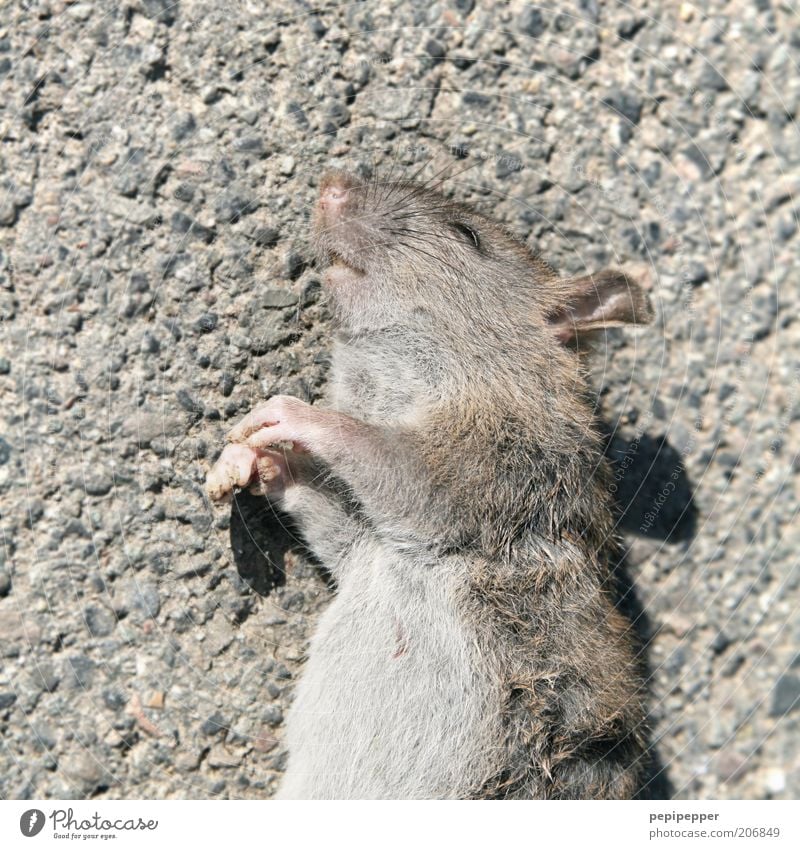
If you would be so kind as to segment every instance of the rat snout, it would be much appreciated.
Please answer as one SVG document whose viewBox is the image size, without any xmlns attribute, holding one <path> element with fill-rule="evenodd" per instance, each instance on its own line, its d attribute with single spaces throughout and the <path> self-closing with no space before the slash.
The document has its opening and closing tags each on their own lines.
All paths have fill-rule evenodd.
<svg viewBox="0 0 800 849">
<path fill-rule="evenodd" d="M 353 194 L 353 190 L 357 185 L 357 181 L 347 173 L 335 171 L 325 174 L 322 179 L 318 204 L 321 211 L 326 214 L 335 216 L 340 214 Z"/>
<path fill-rule="evenodd" d="M 322 189 L 320 194 L 319 205 L 324 211 L 336 214 L 346 202 L 349 193 L 347 189 L 339 185 L 334 184 Z"/>
<path fill-rule="evenodd" d="M 344 171 L 330 171 L 321 178 L 318 200 L 314 212 L 314 235 L 317 248 L 324 261 L 331 266 L 327 274 L 338 275 L 337 280 L 342 276 L 342 269 L 347 267 L 349 278 L 355 272 L 362 275 L 365 261 L 365 248 L 375 240 L 364 233 L 363 183 Z"/>
</svg>

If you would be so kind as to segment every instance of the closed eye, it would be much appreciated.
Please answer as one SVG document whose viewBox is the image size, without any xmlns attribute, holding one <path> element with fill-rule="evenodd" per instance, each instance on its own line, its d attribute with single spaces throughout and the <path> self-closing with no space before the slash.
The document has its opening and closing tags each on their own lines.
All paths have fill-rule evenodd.
<svg viewBox="0 0 800 849">
<path fill-rule="evenodd" d="M 453 221 L 449 224 L 453 229 L 473 244 L 476 249 L 480 250 L 481 244 L 478 234 L 470 227 L 459 221 Z"/>
</svg>

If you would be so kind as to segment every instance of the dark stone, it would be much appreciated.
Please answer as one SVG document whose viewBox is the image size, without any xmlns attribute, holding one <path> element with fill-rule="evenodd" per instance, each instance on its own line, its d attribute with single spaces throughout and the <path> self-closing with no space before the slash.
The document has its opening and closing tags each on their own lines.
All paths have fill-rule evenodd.
<svg viewBox="0 0 800 849">
<path fill-rule="evenodd" d="M 297 612 L 301 611 L 305 603 L 305 596 L 303 592 L 299 591 L 286 593 L 281 600 L 281 606 L 284 610 Z"/>
<path fill-rule="evenodd" d="M 145 332 L 142 337 L 140 348 L 142 353 L 154 355 L 159 353 L 160 349 L 160 344 L 156 338 L 149 332 Z"/>
<path fill-rule="evenodd" d="M 223 372 L 220 382 L 220 388 L 224 397 L 229 397 L 235 387 L 235 378 L 229 372 Z"/>
<path fill-rule="evenodd" d="M 155 585 L 150 583 L 140 583 L 136 585 L 133 596 L 133 606 L 147 618 L 155 618 L 160 611 L 160 599 L 158 591 Z"/>
<path fill-rule="evenodd" d="M 793 237 L 797 230 L 797 219 L 793 216 L 788 217 L 783 217 L 779 220 L 777 228 L 777 236 L 780 241 L 787 242 Z"/>
<path fill-rule="evenodd" d="M 71 675 L 70 686 L 76 689 L 87 689 L 91 687 L 94 676 L 95 664 L 91 659 L 84 655 L 78 655 L 67 658 L 65 671 Z"/>
<path fill-rule="evenodd" d="M 434 39 L 429 39 L 425 45 L 425 52 L 437 63 L 442 61 L 446 55 L 446 48 L 441 43 Z"/>
<path fill-rule="evenodd" d="M 642 177 L 648 187 L 652 188 L 661 175 L 661 166 L 658 161 L 654 161 L 644 168 L 641 172 Z"/>
<path fill-rule="evenodd" d="M 573 20 L 572 15 L 560 13 L 556 15 L 554 22 L 554 29 L 558 32 L 567 32 L 573 27 Z"/>
<path fill-rule="evenodd" d="M 249 153 L 261 157 L 265 156 L 267 152 L 262 136 L 247 136 L 236 139 L 234 143 L 234 149 L 241 153 Z"/>
<path fill-rule="evenodd" d="M 781 676 L 778 681 L 773 692 L 773 701 L 770 710 L 770 717 L 779 717 L 797 711 L 800 707 L 800 677 L 788 673 Z"/>
<path fill-rule="evenodd" d="M 651 248 L 658 245 L 661 240 L 661 229 L 658 222 L 653 221 L 646 224 L 644 229 L 645 233 L 644 235 L 646 244 Z"/>
<path fill-rule="evenodd" d="M 203 722 L 200 728 L 200 732 L 206 736 L 215 736 L 221 733 L 226 732 L 229 728 L 229 723 L 221 713 L 217 712 Z"/>
<path fill-rule="evenodd" d="M 215 85 L 210 85 L 203 89 L 201 93 L 201 98 L 204 104 L 208 105 L 212 105 L 222 99 L 224 92 L 224 90 Z"/>
<path fill-rule="evenodd" d="M 509 176 L 516 173 L 522 169 L 522 163 L 519 157 L 509 154 L 500 152 L 496 159 L 495 173 L 498 179 L 504 179 Z"/>
<path fill-rule="evenodd" d="M 103 701 L 106 707 L 115 712 L 117 712 L 124 707 L 128 700 L 127 696 L 118 690 L 114 689 L 104 689 L 102 693 Z"/>
<path fill-rule="evenodd" d="M 175 0 L 138 0 L 144 15 L 149 18 L 160 22 L 170 26 L 176 19 L 178 13 L 179 3 Z"/>
<path fill-rule="evenodd" d="M 634 253 L 639 253 L 643 251 L 644 243 L 640 232 L 634 227 L 628 227 L 623 230 L 621 235 L 627 243 L 631 252 Z"/>
<path fill-rule="evenodd" d="M 102 496 L 111 491 L 114 482 L 112 475 L 98 474 L 93 476 L 86 478 L 83 484 L 84 490 L 87 494 L 94 496 Z"/>
<path fill-rule="evenodd" d="M 350 120 L 350 113 L 346 106 L 342 103 L 337 101 L 331 104 L 328 111 L 328 117 L 336 129 L 346 126 Z"/>
<path fill-rule="evenodd" d="M 620 121 L 618 127 L 618 134 L 621 144 L 625 144 L 630 141 L 633 135 L 631 124 L 627 121 Z"/>
<path fill-rule="evenodd" d="M 84 609 L 84 619 L 91 636 L 107 636 L 112 633 L 116 625 L 116 619 L 109 611 L 94 606 L 90 606 Z"/>
<path fill-rule="evenodd" d="M 459 70 L 466 70 L 474 64 L 476 60 L 471 57 L 459 54 L 452 56 L 452 64 Z"/>
<path fill-rule="evenodd" d="M 704 265 L 697 261 L 691 261 L 688 265 L 684 273 L 684 280 L 691 285 L 697 286 L 705 282 L 709 279 L 708 271 Z"/>
<path fill-rule="evenodd" d="M 292 280 L 297 280 L 308 265 L 304 257 L 294 251 L 291 251 L 287 254 L 285 266 L 287 276 Z"/>
<path fill-rule="evenodd" d="M 452 0 L 452 4 L 454 7 L 465 15 L 468 15 L 473 9 L 475 5 L 474 0 Z"/>
<path fill-rule="evenodd" d="M 317 279 L 310 279 L 306 284 L 303 290 L 301 300 L 304 307 L 317 302 L 320 299 L 322 292 L 321 282 Z"/>
<path fill-rule="evenodd" d="M 327 27 L 322 19 L 317 15 L 312 15 L 308 20 L 308 26 L 312 33 L 317 39 L 321 39 L 327 31 Z"/>
<path fill-rule="evenodd" d="M 740 464 L 740 455 L 730 451 L 724 451 L 716 454 L 715 460 L 718 464 L 726 469 L 734 469 Z"/>
<path fill-rule="evenodd" d="M 728 90 L 729 86 L 727 81 L 723 75 L 708 61 L 706 61 L 699 81 L 701 88 L 714 91 L 721 92 Z"/>
<path fill-rule="evenodd" d="M 520 14 L 517 27 L 519 32 L 523 34 L 534 38 L 539 36 L 546 30 L 546 24 L 540 11 L 532 6 L 525 6 Z"/>
<path fill-rule="evenodd" d="M 632 91 L 625 91 L 618 89 L 613 91 L 610 95 L 603 99 L 603 103 L 613 109 L 633 124 L 638 124 L 641 117 L 642 105 L 642 101 L 638 94 Z"/>
<path fill-rule="evenodd" d="M 599 19 L 599 9 L 597 0 L 579 0 L 578 4 L 586 19 L 596 24 Z"/>
<path fill-rule="evenodd" d="M 203 313 L 195 322 L 194 325 L 195 330 L 199 333 L 210 333 L 217 327 L 219 319 L 217 313 Z"/>
<path fill-rule="evenodd" d="M 173 214 L 171 221 L 172 231 L 182 234 L 187 234 L 206 243 L 212 242 L 215 237 L 215 233 L 213 229 L 201 225 L 191 217 L 182 212 L 178 211 Z"/>
<path fill-rule="evenodd" d="M 489 106 L 491 102 L 491 98 L 478 92 L 472 91 L 467 91 L 462 96 L 462 103 L 466 106 L 470 106 L 485 107 Z"/>
<path fill-rule="evenodd" d="M 173 139 L 179 142 L 183 140 L 194 133 L 197 125 L 193 114 L 189 113 L 179 113 L 172 125 L 171 130 Z"/>
<path fill-rule="evenodd" d="M 719 402 L 723 402 L 736 393 L 736 386 L 732 384 L 728 383 L 724 383 L 719 387 L 718 398 Z"/>
<path fill-rule="evenodd" d="M 56 690 L 61 680 L 53 666 L 48 660 L 43 662 L 37 662 L 30 673 L 37 686 L 41 683 L 41 688 L 50 694 Z"/>
<path fill-rule="evenodd" d="M 251 340 L 250 349 L 253 354 L 259 356 L 271 350 L 280 346 L 296 336 L 297 331 L 291 326 L 286 324 L 280 314 L 268 314 L 251 329 Z"/>
<path fill-rule="evenodd" d="M 57 744 L 57 737 L 55 729 L 46 723 L 42 722 L 36 722 L 31 724 L 31 731 L 36 747 L 41 751 L 53 750 Z"/>
<path fill-rule="evenodd" d="M 180 183 L 176 188 L 173 195 L 177 200 L 188 202 L 193 200 L 195 193 L 195 187 L 188 183 Z"/>
<path fill-rule="evenodd" d="M 234 223 L 241 218 L 254 212 L 260 205 L 258 200 L 250 195 L 241 191 L 231 190 L 220 196 L 215 205 L 215 211 L 220 220 L 226 223 Z"/>
<path fill-rule="evenodd" d="M 305 129 L 309 128 L 309 123 L 306 115 L 301 106 L 294 102 L 287 103 L 287 114 L 292 117 L 299 127 Z"/>
<path fill-rule="evenodd" d="M 204 407 L 202 403 L 197 400 L 185 389 L 180 389 L 176 394 L 179 405 L 186 411 L 195 415 L 202 414 Z"/>
<path fill-rule="evenodd" d="M 632 40 L 635 36 L 645 25 L 646 20 L 632 17 L 627 17 L 620 22 L 617 28 L 617 32 L 620 38 L 624 40 Z"/>
<path fill-rule="evenodd" d="M 0 693 L 0 711 L 6 710 L 12 706 L 16 701 L 17 697 L 15 693 L 6 692 L 4 693 Z"/>
<path fill-rule="evenodd" d="M 146 293 L 149 289 L 148 277 L 142 272 L 132 272 L 129 279 L 128 288 L 131 293 L 137 294 Z"/>
<path fill-rule="evenodd" d="M 91 539 L 91 534 L 84 524 L 74 517 L 66 522 L 63 528 L 63 536 L 77 536 L 87 539 Z"/>
<path fill-rule="evenodd" d="M 256 226 L 246 236 L 261 247 L 272 247 L 278 242 L 279 236 L 279 231 L 275 228 L 267 226 Z"/>
<path fill-rule="evenodd" d="M 158 264 L 163 280 L 173 276 L 175 272 L 178 268 L 191 262 L 191 255 L 185 252 L 173 253 L 161 256 L 158 260 Z"/>
<path fill-rule="evenodd" d="M 295 306 L 298 302 L 298 295 L 290 290 L 281 288 L 270 288 L 263 292 L 259 297 L 258 302 L 260 307 L 267 309 L 281 309 Z"/>
<path fill-rule="evenodd" d="M 695 144 L 693 143 L 682 149 L 682 154 L 696 165 L 701 173 L 702 179 L 707 179 L 713 175 L 714 171 L 703 151 Z"/>
<path fill-rule="evenodd" d="M 715 637 L 711 644 L 711 647 L 715 654 L 720 654 L 731 645 L 731 639 L 721 630 Z"/>
<path fill-rule="evenodd" d="M 265 709 L 262 715 L 262 721 L 271 727 L 279 726 L 283 721 L 283 714 L 280 707 L 277 705 L 268 705 Z"/>
</svg>

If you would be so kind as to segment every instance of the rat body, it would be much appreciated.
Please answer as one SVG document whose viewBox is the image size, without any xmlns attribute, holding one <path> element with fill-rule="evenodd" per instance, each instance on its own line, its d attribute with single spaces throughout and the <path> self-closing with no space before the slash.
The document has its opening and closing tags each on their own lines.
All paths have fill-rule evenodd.
<svg viewBox="0 0 800 849">
<path fill-rule="evenodd" d="M 637 284 L 618 271 L 566 281 L 490 219 L 419 185 L 366 183 L 335 172 L 324 179 L 314 221 L 314 242 L 320 258 L 330 264 L 325 280 L 339 323 L 326 405 L 312 407 L 297 399 L 277 395 L 237 424 L 207 482 L 211 497 L 224 497 L 235 487 L 256 484 L 297 520 L 309 545 L 336 580 L 337 593 L 319 622 L 286 724 L 289 760 L 278 798 L 628 798 L 635 794 L 645 765 L 643 676 L 630 626 L 613 604 L 611 566 L 615 550 L 605 464 L 574 343 L 579 334 L 599 327 L 650 320 L 649 304 Z"/>
</svg>

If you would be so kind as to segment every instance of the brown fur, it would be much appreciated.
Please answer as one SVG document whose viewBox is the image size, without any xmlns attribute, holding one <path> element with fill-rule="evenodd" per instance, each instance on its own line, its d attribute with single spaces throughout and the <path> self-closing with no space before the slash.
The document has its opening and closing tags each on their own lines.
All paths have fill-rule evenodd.
<svg viewBox="0 0 800 849">
<path fill-rule="evenodd" d="M 463 599 L 482 650 L 505 691 L 504 737 L 496 774 L 487 777 L 480 796 L 556 798 L 626 798 L 634 795 L 644 763 L 644 676 L 630 626 L 613 604 L 610 567 L 615 555 L 605 464 L 589 407 L 580 360 L 562 344 L 595 327 L 650 320 L 649 304 L 636 283 L 618 271 L 566 281 L 499 226 L 470 209 L 411 185 L 359 187 L 354 179 L 335 174 L 326 179 L 354 188 L 354 209 L 341 225 L 317 217 L 317 246 L 324 257 L 334 253 L 366 275 L 369 283 L 333 293 L 347 331 L 429 317 L 441 334 L 436 348 L 445 374 L 437 379 L 442 398 L 428 409 L 423 426 L 403 434 L 412 447 L 414 491 L 413 521 L 416 532 L 446 550 L 473 553 Z M 455 220 L 479 230 L 480 251 L 459 242 L 447 226 Z"/>
<path fill-rule="evenodd" d="M 566 280 L 494 221 L 419 184 L 387 181 L 363 182 L 337 172 L 323 178 L 313 237 L 321 260 L 331 264 L 325 279 L 339 323 L 326 410 L 286 397 L 274 397 L 234 429 L 256 453 L 286 440 L 313 454 L 318 472 L 311 479 L 284 481 L 283 501 L 339 584 L 339 593 L 321 623 L 289 722 L 290 767 L 280 793 L 287 797 L 377 797 L 628 798 L 635 794 L 645 762 L 643 674 L 630 624 L 614 606 L 612 565 L 616 556 L 605 465 L 577 349 L 584 335 L 605 326 L 649 321 L 650 305 L 637 283 L 618 270 Z M 231 469 L 249 478 L 249 455 L 234 445 L 210 478 L 215 492 L 230 489 Z"/>
</svg>

